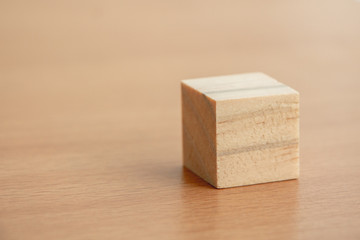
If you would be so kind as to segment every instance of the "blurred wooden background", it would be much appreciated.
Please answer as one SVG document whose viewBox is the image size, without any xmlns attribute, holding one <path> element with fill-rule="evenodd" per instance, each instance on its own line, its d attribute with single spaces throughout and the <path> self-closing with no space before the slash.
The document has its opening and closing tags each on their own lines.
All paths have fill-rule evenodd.
<svg viewBox="0 0 360 240">
<path fill-rule="evenodd" d="M 0 239 L 258 239 L 360 239 L 360 210 L 360 2 L 352 0 L 320 1 L 109 1 L 2 1 L 0 8 Z M 180 95 L 179 83 L 180 79 L 247 72 L 262 71 L 301 92 L 301 178 L 297 180 L 221 190 L 216 190 L 182 167 L 181 156 Z"/>
</svg>

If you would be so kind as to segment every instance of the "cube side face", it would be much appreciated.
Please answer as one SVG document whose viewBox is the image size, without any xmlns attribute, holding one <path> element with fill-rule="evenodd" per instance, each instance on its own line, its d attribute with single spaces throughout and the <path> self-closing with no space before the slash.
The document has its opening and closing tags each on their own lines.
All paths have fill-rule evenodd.
<svg viewBox="0 0 360 240">
<path fill-rule="evenodd" d="M 217 107 L 216 117 L 217 145 L 217 187 L 222 188 L 285 180 L 298 178 L 299 172 L 299 95 L 297 94 L 278 95 L 234 100 L 218 101 L 216 105 Z"/>
<path fill-rule="evenodd" d="M 187 85 L 183 83 L 181 84 L 182 118 L 183 152 L 183 165 L 214 186 L 217 187 L 217 182 L 216 149 L 216 107 L 215 102 L 208 98 L 203 94 Z"/>
</svg>

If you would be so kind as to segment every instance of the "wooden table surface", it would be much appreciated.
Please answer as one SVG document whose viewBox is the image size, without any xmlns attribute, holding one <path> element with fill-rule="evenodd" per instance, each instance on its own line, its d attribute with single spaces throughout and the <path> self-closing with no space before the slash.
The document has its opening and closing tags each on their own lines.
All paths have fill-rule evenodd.
<svg viewBox="0 0 360 240">
<path fill-rule="evenodd" d="M 19 1 L 0 1 L 0 239 L 292 239 L 360 239 L 360 2 L 351 0 L 325 1 L 96 1 Z M 219 190 L 215 189 L 182 167 L 180 105 L 180 79 L 249 72 L 262 71 L 301 92 L 301 177 L 296 180 Z"/>
</svg>

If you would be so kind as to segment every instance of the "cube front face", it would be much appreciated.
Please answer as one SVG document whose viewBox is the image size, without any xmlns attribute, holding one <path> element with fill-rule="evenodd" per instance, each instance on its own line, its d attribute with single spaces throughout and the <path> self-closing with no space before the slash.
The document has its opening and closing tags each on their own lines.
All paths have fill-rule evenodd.
<svg viewBox="0 0 360 240">
<path fill-rule="evenodd" d="M 284 180 L 297 178 L 299 173 L 299 152 L 298 148 L 299 130 L 299 101 L 298 94 L 291 94 L 289 95 L 279 95 L 227 101 L 223 101 L 217 102 L 217 119 L 216 123 L 217 139 L 217 187 L 221 188 L 246 185 Z"/>
<path fill-rule="evenodd" d="M 257 74 L 234 75 L 227 77 L 194 80 L 187 80 L 182 83 L 183 148 L 183 160 L 185 166 L 217 188 L 223 188 L 284 180 L 297 178 L 299 173 L 299 151 L 298 147 L 299 131 L 299 96 L 297 92 L 265 75 Z"/>
</svg>

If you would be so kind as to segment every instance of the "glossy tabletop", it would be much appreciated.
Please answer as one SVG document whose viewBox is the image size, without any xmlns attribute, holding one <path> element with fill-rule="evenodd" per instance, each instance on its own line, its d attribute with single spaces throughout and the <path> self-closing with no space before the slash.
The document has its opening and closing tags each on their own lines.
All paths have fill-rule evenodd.
<svg viewBox="0 0 360 240">
<path fill-rule="evenodd" d="M 351 0 L 327 1 L 58 1 L 19 1 L 0 1 L 0 239 L 292 239 L 360 239 L 360 2 Z M 300 91 L 300 178 L 296 180 L 217 190 L 182 167 L 180 97 L 180 79 L 261 71 Z"/>
</svg>

